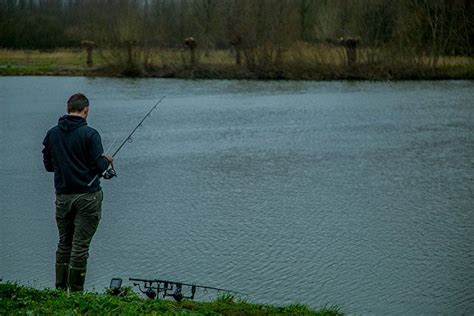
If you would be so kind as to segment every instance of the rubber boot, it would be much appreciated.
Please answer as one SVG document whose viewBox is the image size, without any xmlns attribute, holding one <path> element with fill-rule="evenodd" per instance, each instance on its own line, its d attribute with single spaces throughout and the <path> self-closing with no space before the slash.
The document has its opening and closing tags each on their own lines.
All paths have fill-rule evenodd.
<svg viewBox="0 0 474 316">
<path fill-rule="evenodd" d="M 56 280 L 55 285 L 57 289 L 61 289 L 65 291 L 67 291 L 68 280 L 69 270 L 69 264 L 67 263 L 56 263 L 55 267 L 56 275 Z"/>
<path fill-rule="evenodd" d="M 78 268 L 71 266 L 70 265 L 69 272 L 69 288 L 70 292 L 82 292 L 84 289 L 84 285 L 86 273 L 86 268 Z"/>
</svg>

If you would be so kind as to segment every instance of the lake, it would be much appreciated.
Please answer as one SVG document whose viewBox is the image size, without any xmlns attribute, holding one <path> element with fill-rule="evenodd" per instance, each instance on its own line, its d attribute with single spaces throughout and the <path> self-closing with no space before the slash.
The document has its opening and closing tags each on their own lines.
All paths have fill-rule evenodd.
<svg viewBox="0 0 474 316">
<path fill-rule="evenodd" d="M 65 111 L 66 102 L 71 93 L 84 92 L 91 102 L 88 123 L 101 133 L 104 147 L 113 151 L 162 95 L 167 96 L 115 158 L 118 177 L 103 183 L 104 198 L 102 219 L 91 246 L 86 289 L 102 291 L 113 277 L 160 278 L 227 288 L 247 293 L 246 299 L 253 302 L 282 305 L 298 302 L 314 307 L 336 304 L 349 314 L 474 314 L 474 81 L 404 82 L 299 82 L 191 81 L 164 79 L 106 79 L 75 77 L 0 77 L 0 278 L 38 287 L 52 287 L 54 283 L 54 256 L 57 240 L 54 212 L 53 175 L 44 171 L 41 153 L 43 136 Z"/>
</svg>

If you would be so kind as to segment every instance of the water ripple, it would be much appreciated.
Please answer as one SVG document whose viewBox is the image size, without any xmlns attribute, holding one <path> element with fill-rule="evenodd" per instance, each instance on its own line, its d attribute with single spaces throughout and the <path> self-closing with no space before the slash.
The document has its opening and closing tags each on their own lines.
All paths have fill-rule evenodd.
<svg viewBox="0 0 474 316">
<path fill-rule="evenodd" d="M 110 144 L 117 135 L 125 137 L 158 95 L 167 94 L 168 98 L 116 159 L 119 176 L 104 185 L 105 196 L 102 221 L 92 243 L 86 288 L 100 290 L 107 286 L 112 277 L 145 277 L 178 280 L 248 292 L 250 301 L 280 304 L 299 302 L 315 307 L 327 304 L 339 304 L 347 314 L 474 314 L 474 211 L 474 163 L 472 100 L 474 93 L 471 82 L 367 83 L 278 83 L 219 81 L 129 80 L 74 78 L 0 78 L 3 100 L 0 118 L 0 234 L 1 240 L 0 277 L 40 287 L 52 286 L 56 238 L 51 175 L 43 172 L 40 153 L 43 134 L 60 115 L 71 88 L 90 94 L 94 102 L 89 124 L 100 129 L 104 144 Z"/>
</svg>

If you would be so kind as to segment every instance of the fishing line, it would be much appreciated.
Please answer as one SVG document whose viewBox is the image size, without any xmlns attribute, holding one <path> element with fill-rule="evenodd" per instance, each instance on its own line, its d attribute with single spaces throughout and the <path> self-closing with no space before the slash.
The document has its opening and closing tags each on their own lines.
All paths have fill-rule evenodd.
<svg viewBox="0 0 474 316">
<path fill-rule="evenodd" d="M 120 145 L 115 151 L 112 155 L 113 159 L 117 154 L 124 146 L 127 142 L 132 142 L 132 137 L 135 132 L 138 128 L 142 126 L 143 122 L 148 118 L 153 110 L 163 101 L 166 96 L 162 96 L 159 100 L 146 114 L 142 119 L 135 127 L 132 131 L 123 141 Z M 108 168 L 100 175 L 106 179 L 109 179 L 116 176 L 116 173 L 112 163 L 110 163 L 108 167 Z M 88 186 L 91 186 L 94 181 L 99 177 L 99 175 L 95 175 L 93 179 L 88 183 Z"/>
</svg>

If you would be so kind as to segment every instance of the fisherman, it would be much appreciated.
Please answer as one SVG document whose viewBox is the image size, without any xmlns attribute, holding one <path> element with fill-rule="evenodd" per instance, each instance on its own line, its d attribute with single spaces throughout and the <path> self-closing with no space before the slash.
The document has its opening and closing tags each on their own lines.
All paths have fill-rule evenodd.
<svg viewBox="0 0 474 316">
<path fill-rule="evenodd" d="M 100 135 L 96 130 L 88 126 L 86 121 L 89 110 L 89 101 L 85 95 L 78 93 L 71 96 L 67 102 L 67 114 L 59 118 L 58 124 L 49 130 L 44 138 L 43 161 L 45 168 L 48 172 L 54 172 L 54 182 L 56 194 L 56 221 L 59 233 L 59 240 L 56 253 L 56 279 L 55 283 L 56 288 L 73 291 L 83 291 L 85 279 L 90 242 L 95 233 L 101 217 L 101 210 L 103 195 L 100 184 L 100 176 L 109 166 L 113 160 L 111 156 L 104 154 Z"/>
</svg>

